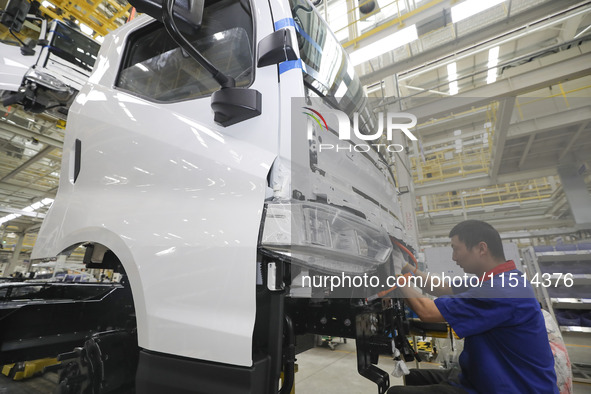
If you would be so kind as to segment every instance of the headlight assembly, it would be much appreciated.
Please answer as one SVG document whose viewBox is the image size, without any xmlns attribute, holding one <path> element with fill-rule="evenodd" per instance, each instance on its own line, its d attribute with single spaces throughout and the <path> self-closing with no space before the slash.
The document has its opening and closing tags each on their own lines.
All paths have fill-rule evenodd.
<svg viewBox="0 0 591 394">
<path fill-rule="evenodd" d="M 389 236 L 385 230 L 375 226 L 364 219 L 337 207 L 319 203 L 290 201 L 283 203 L 268 203 L 261 244 L 262 248 L 275 253 L 290 257 L 293 263 L 328 273 L 337 273 L 358 274 L 371 271 L 387 261 L 393 249 Z"/>
</svg>

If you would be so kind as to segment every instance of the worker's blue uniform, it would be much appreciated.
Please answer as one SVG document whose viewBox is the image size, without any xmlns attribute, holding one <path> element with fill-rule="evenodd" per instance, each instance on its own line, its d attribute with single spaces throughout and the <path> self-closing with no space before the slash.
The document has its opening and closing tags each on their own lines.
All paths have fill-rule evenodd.
<svg viewBox="0 0 591 394">
<path fill-rule="evenodd" d="M 547 393 L 558 394 L 553 358 L 543 316 L 530 284 L 523 278 L 523 273 L 517 270 L 513 261 L 508 261 L 485 274 L 477 287 L 462 286 L 454 289 L 455 296 L 443 296 L 434 301 L 440 312 L 459 337 L 465 338 L 463 351 L 460 356 L 459 361 L 462 371 L 459 377 L 459 385 L 470 393 Z"/>
</svg>

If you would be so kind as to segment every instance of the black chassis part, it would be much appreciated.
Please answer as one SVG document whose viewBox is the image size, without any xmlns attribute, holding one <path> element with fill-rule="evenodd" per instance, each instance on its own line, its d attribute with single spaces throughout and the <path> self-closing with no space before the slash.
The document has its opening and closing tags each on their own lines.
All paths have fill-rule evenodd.
<svg viewBox="0 0 591 394">
<path fill-rule="evenodd" d="M 267 393 L 266 384 L 271 361 L 269 356 L 258 356 L 253 359 L 253 365 L 249 367 L 243 367 L 173 356 L 142 350 L 139 355 L 139 363 L 136 378 L 136 393 L 151 394 L 171 393 L 180 394 L 208 394 L 213 393 L 236 394 Z"/>
<path fill-rule="evenodd" d="M 34 82 L 26 80 L 19 90 L 15 92 L 9 91 L 5 91 L 1 98 L 3 105 L 8 106 L 16 104 L 22 105 L 25 111 L 33 113 L 41 113 L 53 110 L 60 114 L 66 113 L 78 91 L 72 88 L 67 91 L 61 92 L 55 91 L 44 86 L 39 85 Z"/>
<path fill-rule="evenodd" d="M 397 299 L 377 299 L 370 301 L 363 299 L 325 299 L 319 300 L 286 298 L 286 313 L 293 319 L 296 335 L 303 335 L 309 333 L 356 339 L 358 373 L 377 384 L 379 394 L 385 393 L 389 386 L 389 379 L 388 374 L 374 365 L 378 363 L 379 354 L 393 355 L 393 342 L 407 361 L 413 360 L 407 356 L 411 351 L 406 336 L 409 331 L 405 317 L 403 302 Z"/>
<path fill-rule="evenodd" d="M 25 360 L 30 360 L 55 356 L 60 353 L 67 352 L 84 344 L 86 339 L 94 333 L 116 328 L 135 327 L 134 305 L 131 290 L 128 285 L 114 284 L 74 283 L 27 283 L 26 286 L 41 287 L 40 291 L 26 295 L 29 299 L 0 298 L 0 365 Z M 91 295 L 97 290 L 98 294 Z"/>
<path fill-rule="evenodd" d="M 87 394 L 128 393 L 135 386 L 135 377 L 137 368 L 139 351 L 137 344 L 137 333 L 135 329 L 128 330 L 118 329 L 93 334 L 85 343 L 83 347 L 76 347 L 73 352 L 63 353 L 58 356 L 60 363 L 44 369 L 59 371 L 59 381 L 58 390 L 59 394 Z"/>
<path fill-rule="evenodd" d="M 235 394 L 277 394 L 277 384 L 282 369 L 286 376 L 293 376 L 293 364 L 295 356 L 293 337 L 290 332 L 290 323 L 284 309 L 285 290 L 270 291 L 266 283 L 257 286 L 256 300 L 257 304 L 255 324 L 253 336 L 253 364 L 249 367 L 245 367 L 188 358 L 155 352 L 144 349 L 140 350 L 135 385 L 135 392 L 145 394 L 158 394 L 168 392 L 182 394 L 214 393 Z M 266 278 L 266 261 L 263 257 L 261 266 L 262 277 Z M 289 392 L 292 387 L 285 387 L 281 392 Z M 280 271 L 285 267 L 279 262 Z"/>
</svg>

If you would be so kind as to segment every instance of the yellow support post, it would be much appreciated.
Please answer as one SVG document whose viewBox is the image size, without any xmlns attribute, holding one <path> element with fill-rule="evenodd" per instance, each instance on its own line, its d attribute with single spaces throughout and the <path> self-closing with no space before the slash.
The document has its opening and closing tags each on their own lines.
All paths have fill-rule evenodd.
<svg viewBox="0 0 591 394">
<path fill-rule="evenodd" d="M 285 372 L 281 371 L 280 376 L 280 381 L 282 385 L 284 381 L 284 373 Z M 295 380 L 292 387 L 292 389 L 290 392 L 290 394 L 295 394 Z M 294 373 L 297 373 L 298 371 L 298 366 L 297 362 L 294 366 Z"/>
</svg>

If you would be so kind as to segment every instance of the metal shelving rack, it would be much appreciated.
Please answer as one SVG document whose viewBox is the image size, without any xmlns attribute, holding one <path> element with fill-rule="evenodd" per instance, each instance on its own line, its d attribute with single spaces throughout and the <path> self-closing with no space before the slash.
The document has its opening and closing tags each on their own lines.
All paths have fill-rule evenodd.
<svg viewBox="0 0 591 394">
<path fill-rule="evenodd" d="M 566 252 L 556 251 L 538 252 L 532 247 L 521 250 L 528 278 L 542 278 L 542 274 L 549 274 L 551 286 L 533 286 L 537 297 L 543 307 L 547 309 L 556 320 L 556 309 L 562 309 L 578 311 L 583 310 L 591 310 L 591 250 L 574 250 Z M 560 329 L 566 343 L 580 341 L 586 342 L 586 346 L 591 345 L 591 328 L 579 325 L 568 326 L 560 325 Z M 591 383 L 591 364 L 583 362 L 577 362 L 575 355 L 569 351 L 573 374 L 573 381 Z M 565 273 L 572 273 L 572 287 L 565 289 L 563 281 L 561 286 L 556 286 L 557 281 L 564 278 Z M 582 268 L 584 272 L 579 272 Z"/>
</svg>

